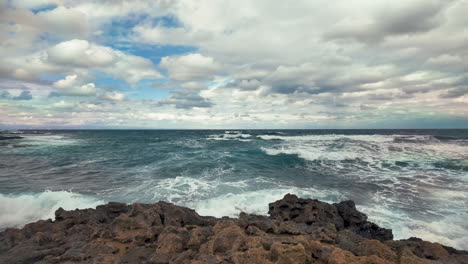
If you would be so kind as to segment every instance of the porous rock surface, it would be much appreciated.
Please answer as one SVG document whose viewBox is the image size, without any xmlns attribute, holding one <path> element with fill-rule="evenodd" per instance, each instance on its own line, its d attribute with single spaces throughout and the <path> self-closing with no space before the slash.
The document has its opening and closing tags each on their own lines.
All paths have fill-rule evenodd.
<svg viewBox="0 0 468 264">
<path fill-rule="evenodd" d="M 269 217 L 241 213 L 237 219 L 206 217 L 200 216 L 193 210 L 164 202 L 152 204 L 133 204 L 111 203 L 92 209 L 68 211 L 59 208 L 55 214 L 55 221 L 43 220 L 29 224 L 20 229 L 8 229 L 0 233 L 0 263 L 152 263 L 156 264 L 171 263 L 257 263 L 261 264 L 274 263 L 373 263 L 377 264 L 392 263 L 468 263 L 467 252 L 413 238 L 406 240 L 394 241 L 391 230 L 379 227 L 375 224 L 368 221 L 366 215 L 356 210 L 354 202 L 348 201 L 332 204 L 310 199 L 301 199 L 288 193 L 284 198 L 269 205 Z"/>
</svg>

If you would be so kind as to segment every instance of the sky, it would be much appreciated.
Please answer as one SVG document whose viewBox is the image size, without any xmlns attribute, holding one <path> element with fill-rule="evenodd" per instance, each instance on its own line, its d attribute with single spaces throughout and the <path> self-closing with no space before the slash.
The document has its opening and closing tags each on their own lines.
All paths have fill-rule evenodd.
<svg viewBox="0 0 468 264">
<path fill-rule="evenodd" d="M 117 128 L 171 128 L 194 129 L 241 128 L 468 128 L 468 0 L 409 0 L 405 1 L 383 0 L 286 0 L 282 1 L 260 0 L 146 0 L 123 1 L 119 0 L 0 0 L 0 128 Z"/>
</svg>

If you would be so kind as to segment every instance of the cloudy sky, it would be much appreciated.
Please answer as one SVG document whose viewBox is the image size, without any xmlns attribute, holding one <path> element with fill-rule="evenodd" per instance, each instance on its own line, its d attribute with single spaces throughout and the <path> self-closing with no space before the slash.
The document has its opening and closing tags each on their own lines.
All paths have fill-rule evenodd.
<svg viewBox="0 0 468 264">
<path fill-rule="evenodd" d="M 200 1 L 156 0 L 146 1 L 0 0 L 0 128 L 431 128 L 468 128 L 468 0 L 410 0 L 406 1 L 382 0 L 306 0 L 302 1 L 240 0 Z"/>
</svg>

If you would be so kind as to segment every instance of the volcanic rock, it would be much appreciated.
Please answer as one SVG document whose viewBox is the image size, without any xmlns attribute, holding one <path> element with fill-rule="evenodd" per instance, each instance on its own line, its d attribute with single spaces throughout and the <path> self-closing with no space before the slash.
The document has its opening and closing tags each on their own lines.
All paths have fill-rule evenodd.
<svg viewBox="0 0 468 264">
<path fill-rule="evenodd" d="M 211 263 L 258 263 L 262 264 L 283 263 L 432 263 L 468 263 L 467 252 L 414 238 L 394 242 L 391 230 L 380 227 L 368 221 L 366 215 L 358 211 L 352 201 L 330 204 L 311 199 L 301 199 L 294 195 L 287 194 L 284 198 L 269 205 L 270 217 L 241 213 L 238 219 L 206 217 L 198 215 L 194 210 L 164 202 L 152 204 L 135 204 L 111 203 L 90 209 L 67 211 L 60 208 L 55 213 L 55 220 L 41 220 L 27 225 L 20 229 L 10 228 L 0 233 L 0 263 L 149 263 L 190 263 L 194 264 Z"/>
</svg>

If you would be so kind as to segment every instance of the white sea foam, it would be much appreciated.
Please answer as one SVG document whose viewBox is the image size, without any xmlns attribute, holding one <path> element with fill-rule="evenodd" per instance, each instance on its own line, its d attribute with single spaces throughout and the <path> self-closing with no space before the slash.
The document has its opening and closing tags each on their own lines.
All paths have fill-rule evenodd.
<svg viewBox="0 0 468 264">
<path fill-rule="evenodd" d="M 341 139 L 348 139 L 361 141 L 376 142 L 393 142 L 394 138 L 392 135 L 355 135 L 333 134 L 327 135 L 313 135 L 291 136 L 265 135 L 258 135 L 259 138 L 266 140 L 273 140 L 296 141 L 331 141 Z"/>
<path fill-rule="evenodd" d="M 30 194 L 10 195 L 0 194 L 0 229 L 8 227 L 16 227 L 21 226 L 27 223 L 42 219 L 54 218 L 54 211 L 61 207 L 67 210 L 87 208 L 93 208 L 100 204 L 104 204 L 104 201 L 87 196 L 66 191 L 46 191 L 41 193 Z"/>
<path fill-rule="evenodd" d="M 153 197 L 154 201 L 165 200 L 193 208 L 201 215 L 206 215 L 220 217 L 224 216 L 237 217 L 241 211 L 254 214 L 266 215 L 268 210 L 268 204 L 281 198 L 288 193 L 292 193 L 304 198 L 313 198 L 328 202 L 337 202 L 346 199 L 345 195 L 337 191 L 312 188 L 302 188 L 291 186 L 284 186 L 280 185 L 276 188 L 269 188 L 257 190 L 248 189 L 257 180 L 259 184 L 268 179 L 246 180 L 230 182 L 223 182 L 204 178 L 200 179 L 195 179 L 187 177 L 178 177 L 161 180 L 152 191 L 156 192 Z M 426 222 L 412 218 L 407 214 L 389 207 L 385 200 L 377 206 L 362 206 L 358 205 L 358 209 L 368 214 L 370 220 L 384 227 L 392 229 L 396 240 L 414 236 L 462 249 L 467 249 L 468 241 L 468 225 L 466 221 L 468 214 L 463 211 L 447 215 L 439 220 Z M 55 210 L 61 207 L 67 210 L 78 208 L 93 208 L 106 201 L 92 197 L 65 191 L 47 191 L 42 193 L 15 195 L 16 196 L 0 194 L 0 228 L 17 227 L 36 220 L 53 218 Z M 227 188 L 233 191 L 221 194 Z M 138 202 L 138 199 L 132 202 Z"/>
<path fill-rule="evenodd" d="M 21 136 L 25 138 L 21 141 L 27 145 L 36 146 L 56 146 L 71 145 L 78 144 L 82 141 L 80 140 L 71 138 L 63 135 L 35 134 L 33 135 L 29 134 L 27 135 L 23 135 Z"/>
<path fill-rule="evenodd" d="M 261 135 L 257 137 L 267 140 L 280 140 L 278 144 L 261 148 L 267 155 L 275 155 L 284 154 L 297 155 L 303 159 L 312 161 L 317 160 L 328 160 L 337 161 L 354 159 L 358 159 L 368 162 L 373 166 L 382 167 L 382 162 L 392 163 L 403 160 L 422 161 L 432 165 L 431 161 L 436 161 L 442 158 L 451 159 L 468 159 L 468 145 L 462 145 L 451 142 L 443 142 L 436 139 L 431 136 L 423 135 L 316 135 L 294 136 Z"/>
<path fill-rule="evenodd" d="M 183 146 L 183 147 L 196 149 L 200 149 L 205 147 L 205 144 L 204 144 L 198 140 L 192 139 L 182 139 L 174 142 L 175 145 Z"/>
<path fill-rule="evenodd" d="M 249 191 L 241 193 L 230 193 L 202 200 L 187 203 L 185 205 L 193 208 L 201 215 L 206 215 L 220 217 L 224 216 L 237 217 L 241 211 L 252 214 L 267 215 L 268 209 L 268 204 L 282 198 L 287 194 L 290 193 L 298 195 L 302 197 L 312 197 L 320 199 L 323 201 L 336 202 L 342 198 L 341 194 L 337 192 L 314 189 L 315 188 L 280 187 L 280 188 Z"/>
<path fill-rule="evenodd" d="M 196 178 L 185 175 L 173 178 L 159 179 L 149 179 L 143 182 L 138 186 L 129 190 L 122 190 L 121 195 L 128 197 L 131 202 L 138 202 L 143 200 L 146 202 L 155 202 L 163 200 L 195 209 L 199 214 L 220 217 L 225 216 L 236 217 L 242 211 L 249 213 L 261 214 L 266 215 L 269 203 L 280 199 L 287 193 L 292 193 L 304 197 L 311 197 L 331 202 L 336 202 L 346 198 L 336 190 L 327 190 L 312 188 L 302 188 L 293 186 L 280 182 L 273 182 L 270 178 L 259 177 L 239 179 L 229 179 L 228 175 L 233 171 L 233 168 L 226 169 L 220 168 L 206 170 L 206 171 Z"/>
<path fill-rule="evenodd" d="M 392 229 L 394 235 L 394 239 L 406 239 L 410 237 L 417 237 L 428 241 L 441 243 L 442 244 L 460 249 L 468 250 L 468 222 L 465 220 L 468 219 L 468 214 L 466 211 L 462 211 L 449 213 L 445 216 L 441 216 L 439 220 L 429 220 L 425 221 L 416 219 L 403 212 L 391 209 L 383 204 L 380 204 L 376 206 L 358 206 L 358 209 L 369 215 L 369 220 L 378 224 L 379 226 Z"/>
<path fill-rule="evenodd" d="M 324 159 L 337 161 L 351 159 L 355 159 L 360 157 L 365 158 L 357 152 L 340 150 L 336 151 L 326 151 L 325 147 L 319 146 L 308 146 L 304 145 L 302 146 L 282 146 L 278 148 L 274 148 L 260 147 L 264 152 L 269 155 L 275 155 L 284 154 L 297 155 L 301 158 L 308 160 L 320 160 Z"/>
<path fill-rule="evenodd" d="M 206 178 L 197 179 L 179 176 L 175 178 L 165 179 L 159 182 L 151 191 L 155 192 L 154 201 L 165 200 L 195 209 L 201 215 L 220 217 L 224 216 L 237 217 L 240 212 L 263 215 L 267 215 L 269 203 L 281 199 L 286 193 L 292 193 L 304 198 L 313 198 L 331 203 L 346 200 L 346 196 L 335 190 L 325 190 L 314 188 L 303 188 L 278 184 L 278 188 L 274 187 L 256 190 L 249 187 L 272 183 L 267 179 L 260 178 L 229 182 L 225 182 L 214 179 L 210 180 Z M 416 221 L 405 213 L 390 209 L 391 204 L 387 204 L 388 200 L 380 200 L 378 206 L 367 207 L 358 205 L 358 209 L 368 214 L 371 220 L 383 227 L 392 228 L 396 239 L 408 238 L 412 236 L 417 236 L 429 241 L 440 242 L 459 248 L 464 248 L 467 233 L 466 224 L 462 223 L 463 215 L 456 218 L 445 218 L 436 222 L 430 222 Z"/>
<path fill-rule="evenodd" d="M 219 134 L 211 135 L 206 139 L 211 140 L 216 140 L 220 141 L 225 140 L 233 140 L 242 141 L 244 142 L 251 141 L 251 139 L 247 139 L 253 136 L 249 134 L 245 134 L 240 131 L 225 131 L 225 133 L 223 134 Z"/>
</svg>

